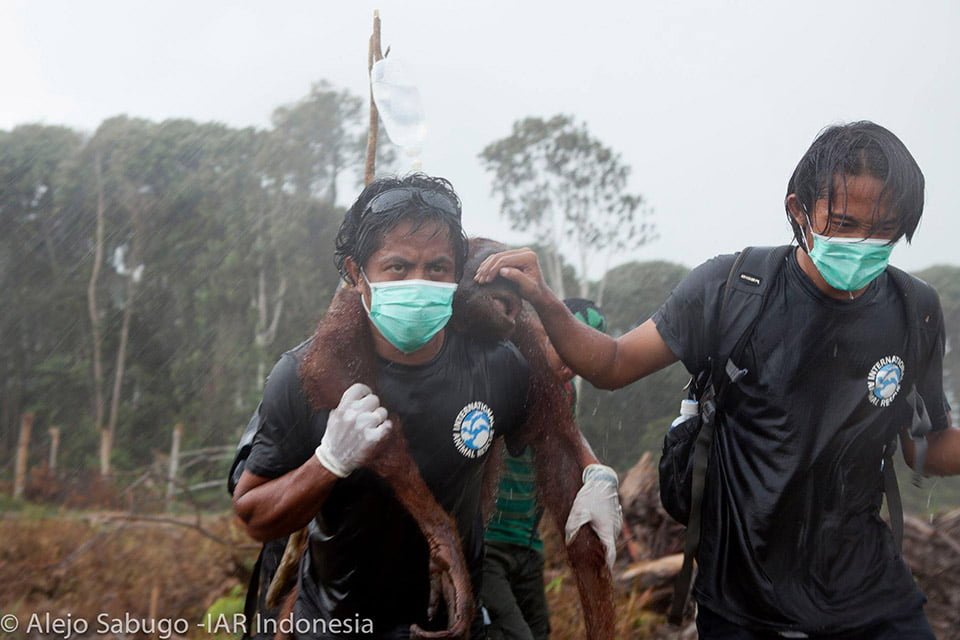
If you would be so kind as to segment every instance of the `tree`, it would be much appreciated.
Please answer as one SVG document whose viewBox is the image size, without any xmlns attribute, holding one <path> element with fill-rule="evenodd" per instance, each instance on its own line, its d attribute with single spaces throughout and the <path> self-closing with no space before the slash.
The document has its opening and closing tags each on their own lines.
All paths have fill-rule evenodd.
<svg viewBox="0 0 960 640">
<path fill-rule="evenodd" d="M 659 451 L 666 428 L 676 416 L 683 393 L 682 389 L 690 376 L 681 363 L 676 363 L 663 370 L 616 391 L 602 391 L 584 383 L 579 398 L 579 423 L 583 432 L 602 459 L 621 470 L 630 468 L 645 450 Z M 608 301 L 603 307 L 608 323 L 608 332 L 614 336 L 620 336 L 647 320 L 689 271 L 683 266 L 666 262 L 632 262 L 615 267 L 608 274 Z"/>
<path fill-rule="evenodd" d="M 319 82 L 304 99 L 276 110 L 273 128 L 261 130 L 176 119 L 158 123 L 122 116 L 104 121 L 90 137 L 63 127 L 26 125 L 0 132 L 0 290 L 4 291 L 5 312 L 0 315 L 0 459 L 12 449 L 21 413 L 37 412 L 36 432 L 51 424 L 65 427 L 62 452 L 65 464 L 98 466 L 104 475 L 144 464 L 169 446 L 169 429 L 176 421 L 186 423 L 185 446 L 201 446 L 233 442 L 260 394 L 266 365 L 309 335 L 339 279 L 332 265 L 333 240 L 343 212 L 335 203 L 338 183 L 361 182 L 366 121 L 360 99 Z M 381 162 L 389 166 L 392 148 L 382 144 Z"/>
<path fill-rule="evenodd" d="M 149 226 L 157 217 L 156 212 L 171 173 L 164 163 L 169 162 L 162 145 L 156 144 L 157 126 L 147 121 L 117 117 L 103 122 L 87 146 L 86 151 L 92 152 L 96 199 L 96 219 L 94 245 L 94 261 L 87 290 L 93 347 L 93 360 L 95 395 L 95 427 L 100 433 L 100 473 L 105 476 L 111 473 L 111 459 L 119 418 L 131 327 L 138 293 L 145 270 L 144 257 L 148 240 L 153 234 Z M 102 356 L 103 332 L 97 296 L 98 282 L 105 252 L 109 257 L 114 274 L 122 283 L 120 296 L 121 317 L 116 346 L 112 388 L 109 395 L 109 412 L 104 421 L 104 404 L 107 398 L 102 370 Z M 104 239 L 106 227 L 113 239 L 112 252 L 107 252 Z M 109 228 L 106 221 L 108 209 L 113 215 Z"/>
<path fill-rule="evenodd" d="M 44 405 L 45 411 L 40 420 L 60 421 L 70 416 L 83 396 L 82 349 L 76 339 L 82 328 L 75 319 L 82 315 L 82 284 L 73 264 L 85 250 L 71 241 L 80 223 L 76 210 L 63 200 L 61 175 L 83 142 L 80 135 L 62 126 L 22 125 L 8 132 L 0 131 L 0 285 L 4 305 L 0 320 L 0 449 L 11 447 L 21 413 Z"/>
<path fill-rule="evenodd" d="M 325 80 L 312 85 L 309 94 L 298 101 L 275 109 L 272 116 L 272 127 L 262 152 L 262 165 L 269 187 L 300 198 L 311 198 L 336 204 L 340 179 L 349 171 L 355 174 L 357 184 L 361 184 L 367 133 L 367 124 L 363 101 L 345 90 L 337 91 Z M 378 166 L 389 167 L 395 156 L 395 147 L 384 140 L 378 146 Z"/>
<path fill-rule="evenodd" d="M 948 401 L 954 409 L 954 417 L 960 405 L 960 267 L 941 265 L 929 268 L 916 274 L 920 278 L 927 282 L 936 289 L 939 294 L 943 311 L 946 336 L 946 353 L 944 359 L 944 387 Z M 957 423 L 956 417 L 953 422 Z"/>
<path fill-rule="evenodd" d="M 561 252 L 568 250 L 574 255 L 577 266 L 580 297 L 589 297 L 589 266 L 599 261 L 605 274 L 613 257 L 633 251 L 652 240 L 654 229 L 649 219 L 651 212 L 642 195 L 626 192 L 631 169 L 619 155 L 591 135 L 583 123 L 578 124 L 569 116 L 557 115 L 547 120 L 530 117 L 514 123 L 511 135 L 490 144 L 479 154 L 485 168 L 493 174 L 493 195 L 499 196 L 501 212 L 516 230 L 531 232 L 535 242 L 544 248 L 545 274 L 551 287 L 562 297 L 566 297 L 562 274 Z M 602 301 L 606 280 L 604 276 L 593 296 L 595 300 Z"/>
<path fill-rule="evenodd" d="M 297 244 L 303 237 L 303 231 L 318 208 L 329 209 L 336 205 L 339 184 L 346 173 L 353 172 L 358 185 L 362 178 L 367 132 L 363 101 L 345 90 L 338 91 L 324 80 L 312 85 L 309 94 L 295 103 L 277 107 L 272 116 L 273 129 L 264 135 L 256 160 L 261 189 L 260 207 L 252 223 L 256 232 L 253 253 L 257 262 L 256 287 L 252 297 L 256 318 L 254 342 L 259 355 L 256 382 L 262 383 L 268 358 L 268 350 L 275 342 L 286 304 L 293 266 L 289 259 L 288 247 Z M 388 169 L 395 155 L 394 147 L 384 141 L 378 148 L 378 165 Z"/>
</svg>

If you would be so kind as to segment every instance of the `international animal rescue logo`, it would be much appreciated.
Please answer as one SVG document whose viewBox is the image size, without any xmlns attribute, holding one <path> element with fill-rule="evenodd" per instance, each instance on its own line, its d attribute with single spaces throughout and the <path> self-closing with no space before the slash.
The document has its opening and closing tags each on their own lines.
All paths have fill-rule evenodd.
<svg viewBox="0 0 960 640">
<path fill-rule="evenodd" d="M 489 406 L 482 402 L 472 402 L 464 407 L 460 412 L 455 421 L 452 434 L 456 448 L 463 456 L 473 459 L 482 456 L 489 448 L 492 443 L 494 435 L 494 415 Z"/>
<path fill-rule="evenodd" d="M 868 399 L 874 406 L 887 407 L 894 401 L 900 389 L 905 369 L 903 360 L 894 354 L 880 359 L 872 367 L 867 377 Z"/>
</svg>

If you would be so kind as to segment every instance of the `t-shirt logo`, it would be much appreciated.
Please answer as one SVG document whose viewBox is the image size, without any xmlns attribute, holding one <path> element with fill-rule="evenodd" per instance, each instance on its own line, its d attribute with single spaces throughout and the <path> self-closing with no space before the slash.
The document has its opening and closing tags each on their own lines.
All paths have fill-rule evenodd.
<svg viewBox="0 0 960 640">
<path fill-rule="evenodd" d="M 882 358 L 873 365 L 867 379 L 868 395 L 869 401 L 876 406 L 886 407 L 891 404 L 899 392 L 904 372 L 904 362 L 900 357 L 893 355 Z"/>
<path fill-rule="evenodd" d="M 464 407 L 457 416 L 453 428 L 453 440 L 459 452 L 464 456 L 472 459 L 482 456 L 489 448 L 492 443 L 494 434 L 494 418 L 492 410 L 483 402 L 472 402 Z"/>
</svg>

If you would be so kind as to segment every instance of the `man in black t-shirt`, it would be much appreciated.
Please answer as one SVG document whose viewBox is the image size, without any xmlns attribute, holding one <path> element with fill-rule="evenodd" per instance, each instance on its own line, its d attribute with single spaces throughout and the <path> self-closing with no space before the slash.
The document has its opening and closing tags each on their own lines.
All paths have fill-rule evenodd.
<svg viewBox="0 0 960 640">
<path fill-rule="evenodd" d="M 347 284 L 359 290 L 377 355 L 379 397 L 361 383 L 348 388 L 333 411 L 314 410 L 304 390 L 300 367 L 311 348 L 310 340 L 282 356 L 268 378 L 259 412 L 259 424 L 234 493 L 234 508 L 253 538 L 272 541 L 308 525 L 308 549 L 300 568 L 299 593 L 289 625 L 298 638 L 407 638 L 411 623 L 434 631 L 446 627 L 445 615 L 430 616 L 429 550 L 420 530 L 384 480 L 364 466 L 392 426 L 386 409 L 400 415 L 409 452 L 434 499 L 454 518 L 476 595 L 482 571 L 481 485 L 483 465 L 494 437 L 510 436 L 525 418 L 529 366 L 511 342 L 486 343 L 447 328 L 453 295 L 464 268 L 467 244 L 460 225 L 460 202 L 447 181 L 418 174 L 377 180 L 365 189 L 347 213 L 336 240 L 336 263 Z M 471 637 L 481 638 L 481 617 L 474 619 Z"/>
<path fill-rule="evenodd" d="M 698 627 L 701 638 L 823 637 L 877 639 L 934 638 L 922 609 L 924 600 L 881 517 L 883 449 L 899 432 L 906 462 L 913 466 L 915 449 L 907 433 L 912 415 L 901 382 L 910 375 L 926 406 L 934 431 L 928 435 L 925 473 L 960 474 L 960 430 L 953 428 L 942 387 L 943 321 L 939 308 L 927 324 L 929 348 L 907 372 L 909 309 L 885 268 L 894 244 L 905 235 L 909 242 L 923 212 L 923 174 L 900 140 L 877 124 L 862 122 L 826 129 L 806 153 L 789 181 L 785 207 L 798 244 L 779 271 L 738 365 L 748 371 L 725 399 L 706 478 L 695 596 L 699 604 Z M 555 347 L 572 369 L 597 386 L 616 389 L 680 359 L 691 373 L 701 372 L 714 352 L 720 300 L 735 257 L 722 255 L 694 269 L 650 320 L 616 340 L 578 324 L 545 286 L 534 254 L 523 249 L 491 256 L 476 273 L 479 283 L 498 275 L 513 280 L 536 307 Z"/>
</svg>

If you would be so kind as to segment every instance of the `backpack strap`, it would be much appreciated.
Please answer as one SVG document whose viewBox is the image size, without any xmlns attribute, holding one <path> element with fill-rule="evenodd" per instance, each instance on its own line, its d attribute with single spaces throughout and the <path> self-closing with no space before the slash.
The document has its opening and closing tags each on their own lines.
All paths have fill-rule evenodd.
<svg viewBox="0 0 960 640">
<path fill-rule="evenodd" d="M 924 355 L 930 352 L 930 333 L 927 329 L 938 315 L 938 299 L 935 291 L 920 280 L 893 266 L 888 266 L 887 271 L 899 291 L 905 307 L 908 324 L 908 349 L 906 357 L 904 378 L 909 380 L 908 391 L 906 399 L 912 410 L 912 417 L 909 433 L 915 448 L 914 481 L 918 486 L 924 470 L 927 446 L 926 436 L 933 428 L 922 398 L 917 390 L 918 375 Z"/>
<path fill-rule="evenodd" d="M 673 597 L 668 615 L 668 621 L 676 626 L 681 623 L 693 576 L 693 561 L 698 552 L 701 530 L 701 508 L 705 478 L 711 453 L 715 430 L 716 410 L 714 386 L 709 384 L 700 400 L 701 412 L 701 422 L 693 450 L 693 465 L 692 470 L 690 511 L 684 541 L 684 553 L 682 566 L 675 579 Z"/>
<path fill-rule="evenodd" d="M 246 461 L 252 448 L 253 441 L 259 429 L 260 422 L 259 418 L 260 404 L 253 413 L 246 426 L 237 447 L 234 459 L 229 470 L 227 480 L 227 491 L 232 496 L 238 482 L 244 469 Z"/>
<path fill-rule="evenodd" d="M 262 545 L 253 568 L 244 602 L 243 612 L 245 623 L 241 640 L 248 640 L 252 638 L 253 632 L 254 617 L 257 612 L 262 563 L 266 546 Z"/>
<path fill-rule="evenodd" d="M 922 481 L 927 451 L 926 434 L 932 430 L 932 423 L 916 384 L 923 356 L 930 349 L 929 332 L 925 329 L 936 316 L 938 303 L 935 291 L 920 280 L 893 266 L 887 266 L 887 271 L 899 293 L 905 309 L 908 326 L 908 343 L 904 373 L 905 383 L 909 380 L 908 391 L 905 399 L 911 409 L 911 423 L 909 427 L 909 436 L 913 442 L 915 454 L 914 462 L 913 483 L 919 487 Z M 886 496 L 891 530 L 898 550 L 902 551 L 904 524 L 902 501 L 894 465 L 894 455 L 897 449 L 899 433 L 896 433 L 885 448 L 882 469 L 884 492 Z"/>
<path fill-rule="evenodd" d="M 883 490 L 886 496 L 891 529 L 897 549 L 902 552 L 904 524 L 902 501 L 894 465 L 894 456 L 897 446 L 897 435 L 884 448 L 882 464 Z"/>
<path fill-rule="evenodd" d="M 717 414 L 730 384 L 736 384 L 748 371 L 735 364 L 740 360 L 747 341 L 760 316 L 768 291 L 793 246 L 788 245 L 779 247 L 747 247 L 738 254 L 728 275 L 720 305 L 713 343 L 718 351 L 710 359 L 709 378 L 698 398 L 700 404 L 701 426 L 694 446 L 689 519 L 685 535 L 683 564 L 675 579 L 673 598 L 668 616 L 670 623 L 677 625 L 681 623 L 693 576 L 693 563 L 699 548 L 702 519 L 702 502 L 706 476 L 716 429 Z"/>
<path fill-rule="evenodd" d="M 721 383 L 718 387 L 718 400 L 723 400 L 722 393 L 730 383 L 735 383 L 748 372 L 739 365 L 744 348 L 758 321 L 768 292 L 793 246 L 786 245 L 777 247 L 748 247 L 741 251 L 729 274 L 720 308 L 715 342 L 717 353 L 714 363 L 714 380 Z"/>
</svg>

